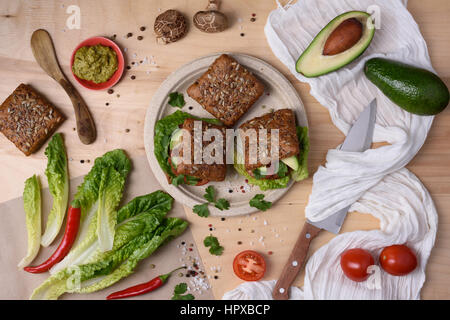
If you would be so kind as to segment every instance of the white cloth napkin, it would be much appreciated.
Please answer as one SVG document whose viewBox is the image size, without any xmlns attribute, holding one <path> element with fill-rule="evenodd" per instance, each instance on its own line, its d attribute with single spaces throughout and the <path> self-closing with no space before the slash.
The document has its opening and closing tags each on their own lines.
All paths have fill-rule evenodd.
<svg viewBox="0 0 450 320">
<path fill-rule="evenodd" d="M 377 118 L 374 135 L 374 142 L 386 141 L 392 144 L 360 153 L 347 152 L 335 149 L 328 150 L 326 166 L 320 166 L 313 178 L 313 187 L 305 215 L 312 221 L 320 220 L 351 204 L 351 209 L 371 214 L 380 220 L 380 230 L 351 232 L 339 235 L 316 252 L 307 263 L 303 289 L 291 288 L 293 299 L 419 299 L 421 288 L 425 279 L 425 267 L 436 236 L 437 226 L 437 214 L 432 200 L 426 189 L 412 173 L 403 168 L 416 154 L 424 143 L 434 117 L 415 116 L 403 110 L 390 101 L 364 76 L 363 69 L 365 61 L 375 56 L 383 56 L 419 66 L 433 71 L 425 42 L 416 23 L 406 8 L 406 1 L 360 0 L 299 0 L 296 4 L 278 8 L 270 13 L 265 28 L 267 40 L 273 52 L 299 80 L 310 84 L 312 95 L 329 110 L 333 123 L 346 135 L 363 108 L 376 96 L 378 105 Z M 323 26 L 338 15 L 351 10 L 371 11 L 380 10 L 380 29 L 376 30 L 373 41 L 362 57 L 336 72 L 316 78 L 306 78 L 295 71 L 295 61 Z M 394 277 L 382 271 L 371 277 L 370 282 L 356 283 L 344 277 L 339 264 L 340 254 L 347 248 L 363 247 L 377 257 L 382 248 L 388 245 L 404 243 L 411 247 L 419 258 L 419 267 L 408 276 Z M 271 299 L 270 290 L 274 285 L 274 281 L 259 283 L 245 283 L 224 295 L 224 299 L 258 298 Z M 377 286 L 369 288 L 372 281 L 378 281 Z"/>
</svg>

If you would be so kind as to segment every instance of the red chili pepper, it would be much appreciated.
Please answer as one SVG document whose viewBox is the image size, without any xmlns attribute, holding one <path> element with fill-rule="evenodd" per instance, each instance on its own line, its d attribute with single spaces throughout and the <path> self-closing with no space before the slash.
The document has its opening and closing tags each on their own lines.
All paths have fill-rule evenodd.
<svg viewBox="0 0 450 320">
<path fill-rule="evenodd" d="M 166 274 L 158 276 L 148 282 L 136 285 L 120 291 L 112 293 L 113 294 L 108 295 L 106 299 L 109 300 L 131 297 L 147 293 L 156 289 L 160 287 L 165 283 L 172 273 L 178 270 L 187 267 L 180 267 Z"/>
<path fill-rule="evenodd" d="M 65 231 L 63 238 L 60 244 L 54 253 L 43 263 L 37 266 L 33 267 L 25 267 L 24 270 L 31 273 L 40 273 L 44 272 L 48 270 L 54 265 L 63 259 L 67 255 L 71 248 L 76 238 L 78 231 L 80 223 L 81 212 L 81 208 L 77 207 L 80 205 L 72 203 L 69 207 Z"/>
</svg>

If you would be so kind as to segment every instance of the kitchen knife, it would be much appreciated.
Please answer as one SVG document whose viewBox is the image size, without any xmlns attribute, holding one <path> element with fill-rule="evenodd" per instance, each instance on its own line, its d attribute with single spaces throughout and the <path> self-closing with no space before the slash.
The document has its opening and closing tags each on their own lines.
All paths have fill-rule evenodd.
<svg viewBox="0 0 450 320">
<path fill-rule="evenodd" d="M 276 284 L 271 296 L 277 300 L 287 300 L 289 297 L 289 289 L 305 261 L 311 241 L 316 237 L 319 232 L 323 229 L 336 234 L 339 233 L 341 227 L 344 221 L 350 206 L 348 206 L 320 221 L 314 222 L 307 220 L 303 227 L 299 237 L 289 258 L 283 269 L 282 273 Z M 376 117 L 376 113 L 377 105 L 375 98 L 363 111 L 353 125 L 339 150 L 354 152 L 362 152 L 370 148 L 372 141 Z"/>
</svg>

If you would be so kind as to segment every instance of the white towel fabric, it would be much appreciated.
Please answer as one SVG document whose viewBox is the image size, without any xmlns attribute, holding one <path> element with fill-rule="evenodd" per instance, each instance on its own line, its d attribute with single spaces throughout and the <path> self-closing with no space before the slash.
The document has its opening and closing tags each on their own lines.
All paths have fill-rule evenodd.
<svg viewBox="0 0 450 320">
<path fill-rule="evenodd" d="M 350 232 L 339 235 L 316 252 L 307 263 L 303 289 L 291 288 L 292 299 L 419 299 L 421 288 L 425 279 L 425 266 L 434 243 L 437 230 L 437 214 L 432 200 L 426 189 L 414 175 L 403 167 L 414 157 L 424 143 L 433 118 L 414 115 L 402 110 L 383 95 L 363 74 L 364 62 L 375 56 L 382 56 L 412 64 L 433 71 L 425 42 L 416 23 L 406 8 L 406 1 L 396 0 L 299 0 L 296 4 L 278 8 L 270 13 L 265 28 L 267 40 L 273 52 L 299 80 L 310 84 L 312 95 L 329 110 L 333 123 L 346 135 L 363 108 L 376 96 L 378 106 L 374 142 L 388 141 L 390 145 L 360 153 L 345 152 L 335 149 L 328 151 L 326 165 L 319 167 L 313 178 L 313 187 L 305 215 L 312 221 L 320 220 L 351 204 L 351 209 L 371 214 L 380 220 L 380 230 Z M 378 6 L 381 14 L 380 29 L 376 30 L 373 41 L 362 57 L 336 72 L 316 78 L 306 78 L 295 71 L 295 61 L 323 26 L 339 14 L 353 10 L 367 11 Z M 408 276 L 396 277 L 379 271 L 381 288 L 369 289 L 367 282 L 355 283 L 344 276 L 339 264 L 340 254 L 346 249 L 359 247 L 369 250 L 376 259 L 384 246 L 405 243 L 418 255 L 419 267 Z M 275 280 L 257 283 L 245 283 L 224 295 L 223 299 L 270 299 Z"/>
</svg>

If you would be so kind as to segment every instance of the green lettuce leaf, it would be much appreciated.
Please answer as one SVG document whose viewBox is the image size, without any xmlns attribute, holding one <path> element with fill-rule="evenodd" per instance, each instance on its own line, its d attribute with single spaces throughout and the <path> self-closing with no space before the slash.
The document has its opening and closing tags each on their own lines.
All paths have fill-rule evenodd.
<svg viewBox="0 0 450 320">
<path fill-rule="evenodd" d="M 26 256 L 19 262 L 18 267 L 22 268 L 30 264 L 34 259 L 38 253 L 40 247 L 41 237 L 41 203 L 40 184 L 36 175 L 34 175 L 25 181 L 25 186 L 23 196 L 24 207 L 26 218 L 26 223 L 28 238 L 28 247 Z"/>
<path fill-rule="evenodd" d="M 58 270 L 53 270 L 52 275 L 33 292 L 31 299 L 56 299 L 65 292 L 93 292 L 107 287 L 132 273 L 139 261 L 149 256 L 159 247 L 182 233 L 188 225 L 186 221 L 176 218 L 165 218 L 166 213 L 172 209 L 173 198 L 169 195 L 162 191 L 157 191 L 150 194 L 135 198 L 118 211 L 112 250 L 105 252 L 101 251 L 97 239 L 84 252 L 80 252 L 76 264 L 70 264 Z"/>
<path fill-rule="evenodd" d="M 146 212 L 153 213 L 158 212 L 164 216 L 172 207 L 173 202 L 173 198 L 168 194 L 160 190 L 159 190 L 149 194 L 137 197 L 132 200 L 127 204 L 120 209 L 117 214 L 117 223 L 120 223 L 125 220 L 135 216 L 139 213 Z"/>
<path fill-rule="evenodd" d="M 286 188 L 290 179 L 289 175 L 282 178 L 276 179 L 257 179 L 253 177 L 246 171 L 244 163 L 242 156 L 239 152 L 235 152 L 235 160 L 234 167 L 237 172 L 247 178 L 249 184 L 258 186 L 263 191 L 267 190 L 274 189 Z"/>
<path fill-rule="evenodd" d="M 92 262 L 76 266 L 71 266 L 58 272 L 49 278 L 33 292 L 31 299 L 56 299 L 61 295 L 66 292 L 89 293 L 103 289 L 113 284 L 132 273 L 139 262 L 150 255 L 163 244 L 180 235 L 186 228 L 188 224 L 186 221 L 176 218 L 165 218 L 161 224 L 155 228 L 154 224 L 150 229 L 144 229 L 141 234 L 119 248 L 104 253 L 99 256 Z M 152 216 L 156 218 L 157 214 L 142 213 L 142 217 L 147 216 Z M 139 219 L 137 218 L 125 223 L 126 224 Z"/>
<path fill-rule="evenodd" d="M 178 218 L 168 218 L 164 220 L 162 227 L 160 226 L 153 237 L 143 245 L 136 249 L 129 258 L 111 273 L 97 282 L 81 289 L 77 292 L 84 293 L 90 293 L 109 287 L 123 278 L 133 273 L 139 261 L 143 260 L 152 254 L 159 247 L 182 234 L 188 225 L 188 222 Z"/>
<path fill-rule="evenodd" d="M 85 219 L 90 208 L 97 202 L 99 193 L 102 172 L 104 168 L 112 167 L 122 175 L 125 179 L 131 169 L 131 164 L 123 150 L 118 149 L 105 153 L 103 156 L 96 159 L 93 166 L 90 171 L 85 177 L 83 183 L 77 188 L 77 192 L 74 197 L 74 201 L 78 202 L 82 210 L 82 219 Z"/>
<path fill-rule="evenodd" d="M 308 168 L 308 156 L 310 147 L 310 143 L 308 135 L 308 127 L 303 127 L 297 126 L 297 134 L 300 146 L 300 153 L 298 156 L 300 166 L 298 170 L 291 172 L 291 177 L 297 182 L 305 179 L 309 177 Z"/>
<path fill-rule="evenodd" d="M 98 215 L 100 188 L 103 180 L 102 175 L 105 168 L 112 168 L 122 177 L 124 182 L 131 168 L 131 164 L 124 151 L 118 149 L 105 153 L 103 156 L 96 159 L 93 166 L 90 171 L 85 177 L 83 183 L 77 188 L 77 192 L 74 197 L 74 202 L 80 206 L 81 210 L 80 230 L 72 249 L 65 258 L 51 269 L 51 273 L 55 273 L 69 266 L 82 263 L 98 249 L 98 245 L 95 244 L 98 239 Z M 122 196 L 120 193 L 119 201 Z M 109 181 L 108 185 L 113 182 Z"/>
<path fill-rule="evenodd" d="M 49 246 L 54 240 L 58 234 L 62 225 L 66 213 L 68 200 L 69 186 L 69 178 L 66 152 L 61 134 L 58 133 L 53 136 L 45 150 L 45 154 L 48 159 L 47 167 L 45 173 L 47 177 L 50 192 L 53 198 L 53 205 L 48 217 L 44 234 L 42 235 L 41 244 L 45 247 Z"/>
<path fill-rule="evenodd" d="M 99 192 L 97 218 L 97 232 L 100 248 L 103 252 L 111 250 L 113 246 L 115 227 L 117 219 L 117 214 L 116 209 L 122 197 L 124 184 L 125 184 L 125 178 L 117 171 L 111 167 L 102 169 L 102 174 Z"/>
<path fill-rule="evenodd" d="M 170 179 L 178 184 L 184 183 L 184 177 L 178 176 L 179 178 L 173 173 L 169 163 L 169 148 L 170 138 L 172 134 L 186 119 L 191 118 L 204 121 L 215 124 L 222 124 L 219 120 L 215 119 L 199 118 L 182 111 L 179 110 L 157 121 L 155 126 L 154 147 L 154 154 L 161 168 Z M 191 177 L 186 177 L 190 184 L 197 184 L 198 179 Z M 195 179 L 195 183 L 193 183 L 193 179 Z"/>
<path fill-rule="evenodd" d="M 276 179 L 257 179 L 249 174 L 246 170 L 243 162 L 242 155 L 238 152 L 235 153 L 235 162 L 234 167 L 237 172 L 247 178 L 249 184 L 256 185 L 263 191 L 267 190 L 274 189 L 286 188 L 289 181 L 291 177 L 296 181 L 300 181 L 306 179 L 308 176 L 308 165 L 307 167 L 308 159 L 309 148 L 308 127 L 303 127 L 297 126 L 297 133 L 301 150 L 299 156 L 298 155 L 300 165 L 298 171 L 291 171 L 290 176 L 286 176 L 282 178 Z"/>
</svg>

